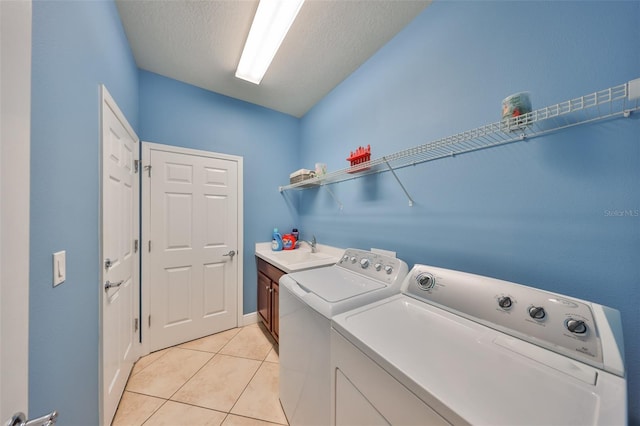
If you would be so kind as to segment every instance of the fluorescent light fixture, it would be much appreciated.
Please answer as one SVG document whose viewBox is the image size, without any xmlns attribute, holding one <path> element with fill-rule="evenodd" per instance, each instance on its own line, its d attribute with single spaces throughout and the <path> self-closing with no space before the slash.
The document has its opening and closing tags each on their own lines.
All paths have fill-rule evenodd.
<svg viewBox="0 0 640 426">
<path fill-rule="evenodd" d="M 235 76 L 255 84 L 259 84 L 264 76 L 274 57 L 303 4 L 304 0 L 260 0 L 237 70 Z"/>
</svg>

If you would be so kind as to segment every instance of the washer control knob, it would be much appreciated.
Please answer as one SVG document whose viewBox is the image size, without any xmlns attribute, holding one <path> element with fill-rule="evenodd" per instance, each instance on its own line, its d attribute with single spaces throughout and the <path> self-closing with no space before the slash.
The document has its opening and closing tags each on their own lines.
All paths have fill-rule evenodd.
<svg viewBox="0 0 640 426">
<path fill-rule="evenodd" d="M 584 321 L 572 318 L 569 318 L 565 323 L 566 328 L 572 333 L 577 334 L 585 334 L 588 330 L 587 326 Z"/>
<path fill-rule="evenodd" d="M 382 264 L 380 263 L 376 263 L 374 266 L 374 267 L 376 271 L 380 271 L 382 268 Z"/>
<path fill-rule="evenodd" d="M 498 303 L 501 309 L 502 308 L 503 310 L 507 310 L 511 308 L 513 303 L 511 298 L 508 296 L 503 296 L 498 299 Z"/>
<path fill-rule="evenodd" d="M 530 317 L 536 320 L 542 320 L 546 317 L 546 313 L 543 307 L 533 306 L 532 305 L 529 309 L 529 313 Z"/>
<path fill-rule="evenodd" d="M 350 258 L 352 264 L 355 264 L 357 260 L 358 259 L 354 256 Z"/>
<path fill-rule="evenodd" d="M 384 270 L 388 276 L 389 275 L 393 272 L 393 267 L 389 265 L 388 265 L 384 267 Z"/>
<path fill-rule="evenodd" d="M 362 260 L 361 258 L 360 264 L 363 269 L 366 269 L 370 264 L 370 263 L 369 259 L 365 258 L 363 258 Z"/>
<path fill-rule="evenodd" d="M 341 262 L 347 262 L 349 260 L 349 256 L 348 255 L 344 255 L 341 260 Z"/>
<path fill-rule="evenodd" d="M 416 280 L 420 289 L 427 291 L 432 289 L 435 285 L 435 279 L 432 274 L 428 273 L 421 273 L 416 279 Z"/>
</svg>

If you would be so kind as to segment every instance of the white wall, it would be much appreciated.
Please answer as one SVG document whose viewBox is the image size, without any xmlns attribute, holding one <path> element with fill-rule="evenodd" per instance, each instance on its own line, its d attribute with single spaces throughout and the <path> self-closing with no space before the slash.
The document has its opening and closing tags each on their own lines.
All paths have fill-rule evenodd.
<svg viewBox="0 0 640 426">
<path fill-rule="evenodd" d="M 17 411 L 28 412 L 28 334 L 29 242 L 30 122 L 31 49 L 31 1 L 0 1 L 0 242 L 0 348 L 0 420 L 2 424 Z"/>
</svg>

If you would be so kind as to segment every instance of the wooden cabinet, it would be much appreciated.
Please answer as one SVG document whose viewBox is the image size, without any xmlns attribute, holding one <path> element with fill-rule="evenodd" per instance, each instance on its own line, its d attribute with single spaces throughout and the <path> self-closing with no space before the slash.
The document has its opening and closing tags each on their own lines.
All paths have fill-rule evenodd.
<svg viewBox="0 0 640 426">
<path fill-rule="evenodd" d="M 260 258 L 256 257 L 258 274 L 257 283 L 257 297 L 258 313 L 260 318 L 265 326 L 270 332 L 278 343 L 279 317 L 279 278 L 286 273 Z"/>
</svg>

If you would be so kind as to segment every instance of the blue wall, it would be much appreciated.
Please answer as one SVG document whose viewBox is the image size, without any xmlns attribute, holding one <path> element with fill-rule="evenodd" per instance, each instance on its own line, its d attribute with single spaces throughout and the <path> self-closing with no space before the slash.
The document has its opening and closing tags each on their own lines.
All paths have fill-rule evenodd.
<svg viewBox="0 0 640 426">
<path fill-rule="evenodd" d="M 278 186 L 288 181 L 289 173 L 296 168 L 298 158 L 299 120 L 294 117 L 208 91 L 145 71 L 140 71 L 140 138 L 144 141 L 242 156 L 244 171 L 244 280 L 243 313 L 255 312 L 257 304 L 255 249 L 255 243 L 270 241 L 273 226 L 287 231 L 294 226 L 297 215 L 296 209 L 292 204 L 280 202 Z"/>
<path fill-rule="evenodd" d="M 99 238 L 99 84 L 103 82 L 136 130 L 138 121 L 138 95 L 137 70 L 113 1 L 33 1 L 33 12 L 31 159 L 30 277 L 29 406 L 31 414 L 41 415 L 55 409 L 60 412 L 59 425 L 98 425 L 98 378 Z M 52 289 L 52 253 L 66 249 L 67 279 L 62 285 Z"/>
<path fill-rule="evenodd" d="M 320 243 L 367 248 L 373 246 L 396 250 L 409 264 L 428 263 L 506 279 L 590 300 L 621 309 L 625 329 L 631 423 L 640 423 L 640 334 L 631 326 L 640 323 L 640 315 L 634 303 L 639 299 L 640 217 L 607 217 L 606 210 L 639 210 L 640 120 L 633 118 L 580 127 L 550 136 L 398 170 L 398 174 L 417 203 L 412 209 L 389 173 L 334 185 L 332 189 L 344 205 L 342 212 L 326 191 L 278 194 L 277 187 L 287 182 L 290 171 L 325 161 L 331 170 L 345 168 L 349 150 L 370 143 L 376 157 L 498 120 L 501 100 L 511 92 L 530 90 L 535 108 L 551 104 L 640 77 L 640 2 L 436 2 L 301 120 L 136 69 L 113 1 L 34 1 L 33 34 L 30 267 L 30 409 L 34 414 L 60 409 L 60 424 L 83 425 L 98 423 L 98 326 L 99 84 L 104 82 L 142 140 L 244 156 L 244 313 L 256 311 L 253 243 L 268 240 L 273 225 L 286 230 L 297 224 L 304 236 L 315 232 Z M 66 249 L 69 275 L 62 286 L 51 288 L 51 253 Z"/>
<path fill-rule="evenodd" d="M 320 242 L 338 246 L 379 247 L 395 250 L 408 264 L 426 263 L 514 281 L 608 305 L 622 311 L 625 337 L 631 423 L 640 423 L 640 335 L 636 326 L 640 321 L 637 303 L 640 298 L 640 217 L 636 216 L 640 206 L 640 113 L 635 117 L 575 128 L 554 135 L 405 168 L 396 172 L 417 204 L 412 208 L 390 173 L 335 184 L 331 188 L 344 206 L 342 212 L 327 193 L 317 188 L 299 195 L 301 228 L 316 233 Z M 319 161 L 327 163 L 329 171 L 347 167 L 346 157 L 356 146 L 371 144 L 374 158 L 499 120 L 502 99 L 513 92 L 530 91 L 535 109 L 640 78 L 640 2 L 500 2 L 435 2 L 363 66 L 329 94 L 301 120 L 301 165 L 308 167 Z M 613 217 L 606 213 L 612 210 L 632 210 L 633 216 Z"/>
</svg>

